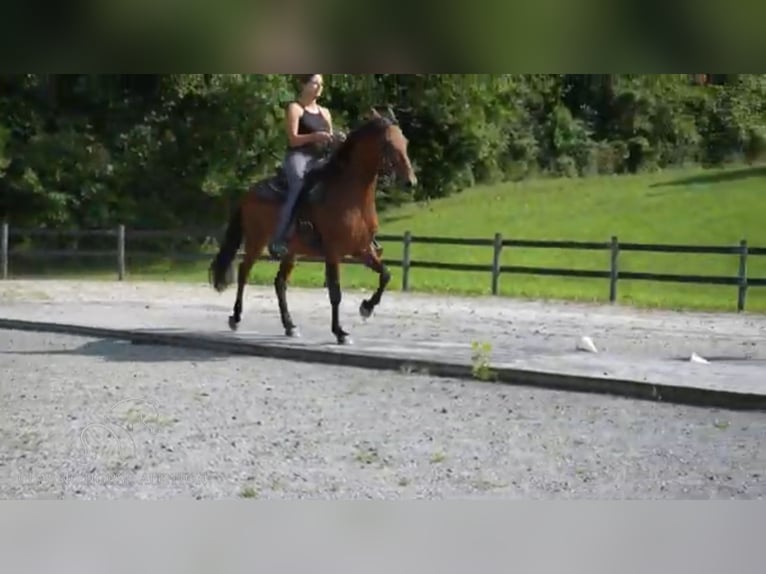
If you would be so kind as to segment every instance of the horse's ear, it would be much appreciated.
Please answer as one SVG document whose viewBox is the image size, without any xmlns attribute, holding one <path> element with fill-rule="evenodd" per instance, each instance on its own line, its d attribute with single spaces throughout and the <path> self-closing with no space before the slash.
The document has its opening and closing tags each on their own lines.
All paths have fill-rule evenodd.
<svg viewBox="0 0 766 574">
<path fill-rule="evenodd" d="M 375 107 L 371 107 L 369 111 L 369 116 L 372 118 L 377 118 L 381 117 L 379 113 Z"/>
<path fill-rule="evenodd" d="M 387 105 L 387 113 L 389 118 L 393 123 L 398 125 L 398 120 L 395 115 L 395 114 L 391 105 Z"/>
</svg>

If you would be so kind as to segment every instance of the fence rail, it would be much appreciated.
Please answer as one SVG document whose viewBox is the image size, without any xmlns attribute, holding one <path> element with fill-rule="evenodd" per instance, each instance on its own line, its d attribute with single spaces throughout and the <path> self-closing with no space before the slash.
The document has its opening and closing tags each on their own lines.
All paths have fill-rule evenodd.
<svg viewBox="0 0 766 574">
<path fill-rule="evenodd" d="M 409 291 L 410 271 L 417 268 L 463 272 L 485 272 L 490 274 L 492 295 L 499 293 L 499 277 L 504 274 L 515 274 L 602 279 L 609 279 L 609 302 L 617 302 L 619 280 L 633 280 L 692 284 L 737 286 L 737 309 L 744 312 L 749 287 L 766 287 L 766 278 L 748 277 L 748 258 L 752 256 L 766 256 L 766 247 L 750 247 L 744 238 L 738 245 L 700 245 L 620 243 L 615 235 L 605 242 L 583 241 L 562 241 L 506 239 L 498 232 L 491 238 L 469 238 L 417 236 L 408 231 L 401 235 L 379 235 L 378 240 L 385 242 L 402 242 L 402 259 L 385 259 L 386 265 L 402 268 L 402 290 Z M 122 281 L 127 274 L 126 263 L 127 239 L 149 239 L 200 236 L 216 237 L 221 234 L 202 229 L 188 230 L 127 230 L 123 224 L 113 229 L 77 230 L 13 229 L 6 222 L 0 226 L 0 278 L 9 278 L 9 261 L 15 253 L 26 257 L 115 256 L 117 279 Z M 693 275 L 619 271 L 619 257 L 621 252 L 642 252 L 688 254 L 713 254 L 739 256 L 739 266 L 737 276 Z M 503 247 L 575 250 L 608 251 L 610 255 L 609 269 L 602 270 L 538 267 L 500 264 Z M 491 265 L 411 260 L 412 244 L 450 245 L 477 247 L 492 247 L 493 253 Z M 10 239 L 15 236 L 29 237 L 54 236 L 74 238 L 89 237 L 110 237 L 114 239 L 113 250 L 72 249 L 10 250 Z M 205 260 L 212 256 L 208 253 L 178 253 L 173 258 L 188 260 Z M 157 255 L 154 251 L 129 251 L 132 256 Z M 322 262 L 319 258 L 305 258 L 309 262 Z M 263 255 L 260 260 L 269 260 Z"/>
</svg>

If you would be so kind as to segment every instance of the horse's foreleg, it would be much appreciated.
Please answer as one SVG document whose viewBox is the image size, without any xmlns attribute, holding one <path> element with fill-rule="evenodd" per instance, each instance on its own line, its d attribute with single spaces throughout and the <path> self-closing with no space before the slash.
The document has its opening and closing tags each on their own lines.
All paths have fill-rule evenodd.
<svg viewBox="0 0 766 574">
<path fill-rule="evenodd" d="M 336 337 L 338 344 L 342 344 L 352 343 L 348 333 L 344 331 L 340 325 L 339 316 L 339 309 L 342 297 L 339 276 L 339 262 L 326 262 L 326 282 L 332 309 L 332 332 Z"/>
<path fill-rule="evenodd" d="M 371 316 L 375 308 L 380 302 L 383 294 L 387 286 L 391 279 L 391 275 L 386 265 L 379 259 L 378 255 L 370 251 L 365 257 L 364 262 L 365 266 L 377 273 L 379 276 L 379 284 L 377 289 L 369 299 L 362 301 L 359 311 L 361 316 L 366 319 Z"/>
<path fill-rule="evenodd" d="M 294 256 L 288 255 L 281 261 L 279 269 L 274 282 L 275 290 L 277 295 L 281 319 L 285 332 L 288 337 L 299 337 L 298 330 L 292 320 L 289 310 L 286 298 L 287 284 L 295 264 Z"/>
<path fill-rule="evenodd" d="M 232 330 L 236 330 L 241 320 L 243 305 L 243 296 L 244 288 L 246 284 L 251 270 L 255 262 L 257 256 L 252 252 L 246 252 L 243 260 L 240 264 L 238 270 L 238 282 L 236 298 L 234 306 L 233 313 L 229 318 L 229 325 Z"/>
</svg>

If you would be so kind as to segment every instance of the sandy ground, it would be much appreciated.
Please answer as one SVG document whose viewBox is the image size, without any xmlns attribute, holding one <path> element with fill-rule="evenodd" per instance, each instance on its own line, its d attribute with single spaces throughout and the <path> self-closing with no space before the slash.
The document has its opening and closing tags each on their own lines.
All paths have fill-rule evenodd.
<svg viewBox="0 0 766 574">
<path fill-rule="evenodd" d="M 766 492 L 765 417 L 759 413 L 739 413 L 463 381 L 223 355 L 61 335 L 0 330 L 0 498 L 174 498 L 463 498 L 467 497 L 546 498 L 762 498 Z M 368 325 L 354 317 L 362 294 L 349 292 L 344 300 L 345 324 L 359 335 L 504 339 L 567 346 L 585 329 L 604 347 L 635 354 L 684 353 L 692 349 L 754 358 L 763 357 L 764 318 L 758 316 L 640 312 L 623 308 L 391 294 Z M 108 304 L 165 312 L 188 306 L 205 309 L 225 323 L 234 294 L 217 295 L 204 286 L 185 285 L 46 282 L 7 282 L 0 285 L 0 308 L 77 303 L 97 311 Z M 324 333 L 329 310 L 324 292 L 290 290 L 294 317 L 308 332 Z M 275 301 L 269 288 L 249 288 L 243 327 L 279 333 Z"/>
</svg>

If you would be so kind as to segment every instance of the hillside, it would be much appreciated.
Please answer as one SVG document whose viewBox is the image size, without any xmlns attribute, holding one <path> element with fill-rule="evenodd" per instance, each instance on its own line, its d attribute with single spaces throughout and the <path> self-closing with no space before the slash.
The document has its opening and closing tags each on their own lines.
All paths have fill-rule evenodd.
<svg viewBox="0 0 766 574">
<path fill-rule="evenodd" d="M 625 242 L 737 245 L 744 238 L 753 246 L 766 246 L 766 166 L 718 170 L 691 169 L 636 176 L 613 176 L 572 180 L 566 179 L 539 180 L 475 188 L 450 198 L 411 206 L 386 215 L 383 224 L 384 233 L 399 234 L 407 230 L 419 235 L 490 238 L 499 231 L 505 238 L 608 241 L 613 234 Z M 624 281 L 620 284 L 619 301 L 649 305 L 730 308 L 736 300 L 736 289 L 730 287 L 682 285 Z M 739 262 L 735 256 L 621 253 L 620 270 L 675 273 L 736 274 Z M 602 299 L 608 292 L 608 283 L 599 279 L 550 278 L 515 275 L 501 277 L 501 294 L 535 297 L 557 297 L 590 300 Z M 609 255 L 598 252 L 505 248 L 502 264 L 600 269 L 608 269 Z M 414 288 L 466 292 L 488 292 L 489 276 L 414 269 L 410 281 Z M 424 245 L 412 245 L 412 259 L 426 260 L 491 263 L 491 249 Z M 754 287 L 748 294 L 748 309 L 766 309 L 766 293 Z M 766 277 L 766 257 L 750 257 L 749 275 Z"/>
</svg>

